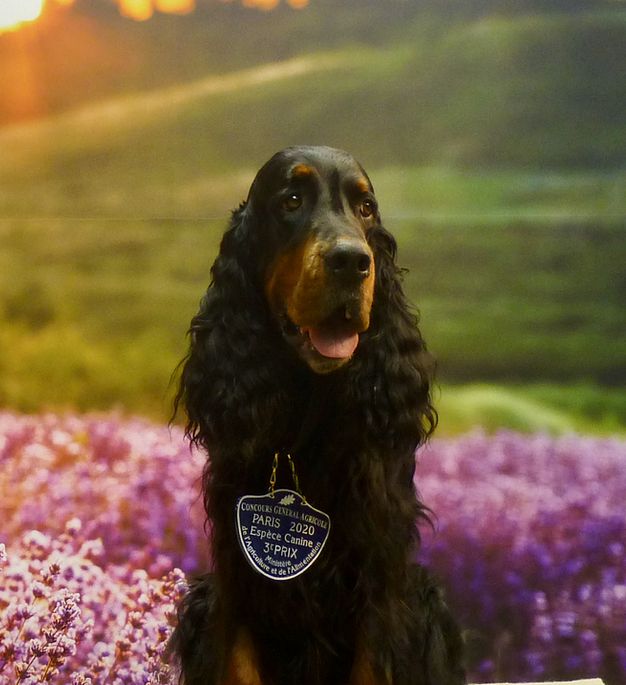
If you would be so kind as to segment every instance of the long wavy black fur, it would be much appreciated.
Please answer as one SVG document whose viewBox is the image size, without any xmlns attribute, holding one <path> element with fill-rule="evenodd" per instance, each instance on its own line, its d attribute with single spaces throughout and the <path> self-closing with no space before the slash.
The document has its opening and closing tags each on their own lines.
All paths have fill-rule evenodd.
<svg viewBox="0 0 626 685">
<path fill-rule="evenodd" d="M 245 204 L 235 211 L 212 269 L 212 281 L 190 326 L 190 351 L 184 362 L 177 401 L 187 412 L 186 432 L 191 441 L 211 454 L 203 472 L 203 490 L 214 566 L 212 573 L 195 581 L 180 610 L 180 618 L 172 647 L 182 665 L 184 685 L 219 685 L 238 629 L 246 627 L 258 651 L 264 685 L 346 685 L 358 641 L 366 643 L 381 684 L 390 676 L 393 685 L 457 685 L 464 682 L 459 634 L 432 579 L 413 562 L 420 536 L 415 522 L 429 513 L 417 497 L 413 483 L 415 448 L 429 437 L 438 420 L 429 395 L 433 364 L 403 292 L 394 237 L 379 224 L 367 236 L 375 258 L 376 278 L 371 324 L 348 365 L 329 375 L 314 375 L 287 347 L 264 299 L 261 278 L 275 248 L 258 211 Z M 246 564 L 235 537 L 234 508 L 240 495 L 266 493 L 274 452 L 293 450 L 302 489 L 311 503 L 331 516 L 332 533 L 322 555 L 305 574 L 282 584 L 259 576 Z M 287 469 L 278 475 L 290 486 Z"/>
</svg>

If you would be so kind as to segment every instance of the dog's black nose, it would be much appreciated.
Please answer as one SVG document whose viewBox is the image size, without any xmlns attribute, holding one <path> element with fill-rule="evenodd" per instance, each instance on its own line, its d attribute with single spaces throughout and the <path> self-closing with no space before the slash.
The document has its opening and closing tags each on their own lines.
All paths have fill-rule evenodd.
<svg viewBox="0 0 626 685">
<path fill-rule="evenodd" d="M 334 276 L 348 280 L 363 280 L 369 276 L 371 265 L 371 254 L 363 244 L 358 242 L 341 241 L 328 251 L 325 256 L 325 261 L 327 268 Z"/>
</svg>

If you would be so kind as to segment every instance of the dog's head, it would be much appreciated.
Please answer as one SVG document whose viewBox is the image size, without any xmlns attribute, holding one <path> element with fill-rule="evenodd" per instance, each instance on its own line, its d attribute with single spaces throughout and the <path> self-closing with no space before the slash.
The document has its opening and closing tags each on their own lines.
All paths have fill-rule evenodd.
<svg viewBox="0 0 626 685">
<path fill-rule="evenodd" d="M 234 212 L 211 270 L 211 282 L 190 325 L 190 348 L 183 365 L 176 403 L 183 403 L 188 414 L 187 435 L 205 447 L 227 444 L 252 456 L 290 440 L 290 421 L 298 422 L 309 392 L 328 392 L 328 383 L 310 383 L 305 372 L 334 375 L 332 402 L 341 415 L 356 412 L 363 420 L 354 431 L 366 431 L 370 442 L 403 449 L 413 465 L 412 449 L 432 431 L 437 419 L 428 394 L 433 365 L 417 325 L 417 315 L 408 305 L 402 287 L 402 274 L 396 263 L 396 241 L 382 225 L 372 185 L 362 167 L 347 153 L 327 147 L 290 147 L 274 155 L 256 174 L 246 201 Z"/>
<path fill-rule="evenodd" d="M 259 230 L 263 236 L 264 251 L 261 277 L 265 298 L 284 338 L 316 374 L 332 372 L 346 363 L 357 350 L 360 334 L 368 329 L 374 293 L 375 268 L 374 257 L 367 238 L 372 228 L 381 222 L 371 181 L 360 165 L 348 153 L 328 147 L 292 147 L 277 153 L 259 171 L 251 187 L 244 211 L 254 216 Z"/>
</svg>

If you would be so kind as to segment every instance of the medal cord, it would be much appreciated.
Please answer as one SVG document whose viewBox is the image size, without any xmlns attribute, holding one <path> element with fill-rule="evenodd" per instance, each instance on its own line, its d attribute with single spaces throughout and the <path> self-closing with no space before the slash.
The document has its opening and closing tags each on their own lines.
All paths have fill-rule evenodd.
<svg viewBox="0 0 626 685">
<path fill-rule="evenodd" d="M 299 479 L 296 470 L 295 463 L 292 458 L 288 452 L 287 456 L 291 469 L 292 477 L 296 490 L 301 497 L 304 503 L 307 504 L 306 498 L 303 494 L 300 488 Z"/>
<path fill-rule="evenodd" d="M 273 497 L 275 493 L 275 489 L 277 478 L 277 472 L 279 456 L 279 452 L 276 452 L 273 459 L 272 470 L 269 483 L 270 487 L 270 495 Z"/>
<path fill-rule="evenodd" d="M 277 478 L 277 473 L 279 458 L 279 451 L 274 454 L 269 484 L 270 486 L 270 495 L 273 497 L 275 493 Z M 306 498 L 303 494 L 300 488 L 299 480 L 294 462 L 291 456 L 291 454 L 287 453 L 287 458 L 289 462 L 290 466 L 293 483 L 297 492 L 302 498 L 303 502 L 307 504 Z"/>
</svg>

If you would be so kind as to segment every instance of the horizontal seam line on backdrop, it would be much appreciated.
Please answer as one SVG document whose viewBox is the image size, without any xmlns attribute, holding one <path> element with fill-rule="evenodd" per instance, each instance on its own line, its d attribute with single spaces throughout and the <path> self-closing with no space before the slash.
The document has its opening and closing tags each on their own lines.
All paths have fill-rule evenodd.
<svg viewBox="0 0 626 685">
<path fill-rule="evenodd" d="M 462 221 L 466 222 L 472 220 L 493 223 L 505 220 L 518 220 L 531 222 L 548 221 L 563 221 L 626 220 L 626 214 L 579 214 L 575 213 L 521 214 L 512 213 L 492 214 L 459 213 L 455 214 L 424 213 L 404 214 L 386 215 L 385 220 L 399 221 L 410 220 Z M 0 221 L 72 221 L 77 222 L 86 221 L 104 221 L 117 222 L 136 221 L 199 222 L 229 219 L 230 213 L 217 215 L 205 216 L 131 216 L 96 215 L 82 216 L 56 215 L 22 215 L 0 216 Z"/>
</svg>

